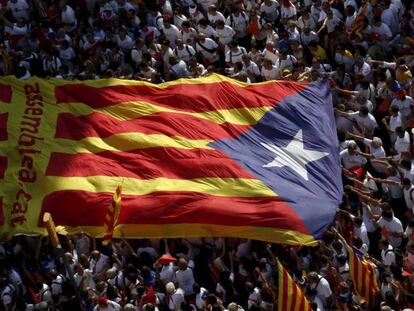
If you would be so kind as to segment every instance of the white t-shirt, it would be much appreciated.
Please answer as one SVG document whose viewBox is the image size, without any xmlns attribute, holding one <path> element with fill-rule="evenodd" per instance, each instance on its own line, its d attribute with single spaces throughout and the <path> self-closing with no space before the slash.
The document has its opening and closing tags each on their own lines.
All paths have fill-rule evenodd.
<svg viewBox="0 0 414 311">
<path fill-rule="evenodd" d="M 317 293 L 317 297 L 319 297 L 325 305 L 327 300 L 327 299 L 332 296 L 332 291 L 328 282 L 325 278 L 321 278 L 323 277 L 319 275 L 318 276 L 320 279 L 318 283 L 319 284 L 313 284 L 310 286 L 312 289 L 316 289 Z"/>
<path fill-rule="evenodd" d="M 392 236 L 392 232 L 393 233 L 403 232 L 403 227 L 401 222 L 398 218 L 394 217 L 391 221 L 386 221 L 382 216 L 377 224 L 382 228 L 385 227 L 388 232 L 390 233 L 391 237 L 390 244 L 394 247 L 398 247 L 401 245 L 402 239 L 401 237 L 396 237 Z"/>
<path fill-rule="evenodd" d="M 403 152 L 405 152 L 409 151 L 410 147 L 410 139 L 409 134 L 406 130 L 404 133 L 404 137 L 402 138 L 397 135 L 396 140 L 394 144 L 394 148 L 395 150 L 399 155 Z"/>
<path fill-rule="evenodd" d="M 263 2 L 260 7 L 260 11 L 261 13 L 265 13 L 265 17 L 268 21 L 273 22 L 278 18 L 279 14 L 278 8 L 280 7 L 279 3 L 278 2 L 274 0 L 273 2 L 272 0 L 270 6 L 267 5 Z"/>
<path fill-rule="evenodd" d="M 24 0 L 17 0 L 17 2 L 15 3 L 9 0 L 7 3 L 7 7 L 12 13 L 14 18 L 16 19 L 23 18 L 27 21 L 29 20 L 29 13 L 28 11 L 29 7 L 28 3 Z"/>
<path fill-rule="evenodd" d="M 383 250 L 381 251 L 381 255 L 382 261 L 384 265 L 389 266 L 397 261 L 396 260 L 395 254 L 391 245 L 389 245 L 387 250 Z"/>
<path fill-rule="evenodd" d="M 407 118 L 410 114 L 411 112 L 411 108 L 414 104 L 413 100 L 410 96 L 406 96 L 404 100 L 400 100 L 396 98 L 394 98 L 391 103 L 392 107 L 393 105 L 398 107 L 401 114 L 403 118 Z"/>
<path fill-rule="evenodd" d="M 74 31 L 77 27 L 77 21 L 76 16 L 74 11 L 70 6 L 66 5 L 65 8 L 65 10 L 62 10 L 61 17 L 62 22 L 65 26 L 64 27 L 66 32 L 70 32 Z"/>
<path fill-rule="evenodd" d="M 95 306 L 94 311 L 117 311 L 121 310 L 121 306 L 117 303 L 113 301 L 109 301 L 108 299 L 108 306 L 105 307 Z"/>
<path fill-rule="evenodd" d="M 403 192 L 405 201 L 407 208 L 412 210 L 413 212 L 414 210 L 414 187 L 412 184 L 411 186 L 408 190 L 403 187 Z"/>
<path fill-rule="evenodd" d="M 216 14 L 217 15 L 213 15 L 209 13 L 207 15 L 209 21 L 212 25 L 216 25 L 214 24 L 218 21 L 222 21 L 225 22 L 225 18 L 223 14 L 217 11 Z"/>
<path fill-rule="evenodd" d="M 177 38 L 181 38 L 181 33 L 178 28 L 174 25 L 171 24 L 169 28 L 167 28 L 163 27 L 163 32 L 165 36 L 169 41 L 170 43 L 170 45 L 173 49 L 176 45 L 175 44 L 175 42 Z"/>
<path fill-rule="evenodd" d="M 195 281 L 194 279 L 193 272 L 191 268 L 188 267 L 184 270 L 177 270 L 175 274 L 178 285 L 184 292 L 186 296 L 194 293 L 193 286 Z"/>
<path fill-rule="evenodd" d="M 214 52 L 210 52 L 209 50 L 216 50 L 218 46 L 216 42 L 213 40 L 209 38 L 206 38 L 204 42 L 201 42 L 197 41 L 195 47 L 195 49 L 196 51 L 201 53 L 207 60 L 212 61 Z"/>
<path fill-rule="evenodd" d="M 219 39 L 219 41 L 222 45 L 226 45 L 232 41 L 234 36 L 236 33 L 233 29 L 233 28 L 225 24 L 223 29 L 216 28 L 216 32 Z"/>
<path fill-rule="evenodd" d="M 382 146 L 377 148 L 372 147 L 372 140 L 365 138 L 364 139 L 364 144 L 369 147 L 370 151 L 371 154 L 377 159 L 381 158 L 386 157 L 386 154 L 384 149 Z M 384 172 L 386 167 L 384 164 L 377 163 L 373 162 L 375 163 L 371 163 L 374 168 L 377 172 L 383 173 Z"/>
<path fill-rule="evenodd" d="M 272 80 L 276 80 L 280 78 L 280 71 L 278 67 L 274 66 L 272 66 L 272 67 L 270 70 L 265 68 L 266 67 L 262 67 L 261 71 L 261 75 L 263 79 L 267 81 Z"/>
<path fill-rule="evenodd" d="M 175 311 L 173 310 L 177 311 L 181 309 L 181 303 L 185 301 L 184 295 L 184 291 L 180 288 L 178 288 L 175 292 L 175 293 L 170 296 L 168 303 L 170 310 Z"/>
<path fill-rule="evenodd" d="M 350 155 L 348 149 L 346 149 L 341 152 L 340 151 L 340 156 L 341 162 L 344 168 L 349 169 L 356 167 L 358 167 L 366 164 L 367 162 L 366 158 L 361 155 L 356 154 Z"/>
<path fill-rule="evenodd" d="M 363 128 L 369 133 L 373 133 L 374 129 L 378 126 L 377 122 L 370 112 L 367 116 L 362 116 L 358 113 L 360 112 L 352 112 L 354 113 L 349 113 L 349 117 L 353 120 L 355 120 L 359 126 Z"/>
<path fill-rule="evenodd" d="M 237 51 L 235 51 L 229 50 L 226 54 L 225 59 L 226 63 L 236 64 L 238 62 L 242 62 L 242 56 L 246 54 L 247 54 L 246 49 L 243 47 L 237 47 Z"/>
<path fill-rule="evenodd" d="M 90 268 L 91 270 L 97 272 L 95 273 L 99 273 L 103 272 L 103 271 L 106 266 L 108 262 L 108 256 L 105 255 L 101 253 L 99 259 L 96 261 L 95 259 L 91 259 L 90 262 Z"/>
</svg>

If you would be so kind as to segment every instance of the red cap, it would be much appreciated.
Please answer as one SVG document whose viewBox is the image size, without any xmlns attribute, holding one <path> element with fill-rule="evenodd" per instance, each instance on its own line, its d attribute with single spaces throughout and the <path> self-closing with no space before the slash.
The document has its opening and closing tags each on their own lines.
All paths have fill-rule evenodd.
<svg viewBox="0 0 414 311">
<path fill-rule="evenodd" d="M 108 300 L 106 296 L 101 296 L 98 301 L 98 305 L 101 306 L 107 306 L 108 304 Z"/>
<path fill-rule="evenodd" d="M 162 265 L 177 261 L 177 259 L 171 256 L 167 255 L 163 255 L 157 260 L 157 264 L 158 263 Z"/>
</svg>

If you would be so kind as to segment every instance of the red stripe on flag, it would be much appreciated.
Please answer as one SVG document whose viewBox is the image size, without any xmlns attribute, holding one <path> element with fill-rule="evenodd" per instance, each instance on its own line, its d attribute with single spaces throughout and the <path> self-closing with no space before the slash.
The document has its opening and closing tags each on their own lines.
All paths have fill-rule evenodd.
<svg viewBox="0 0 414 311">
<path fill-rule="evenodd" d="M 305 307 L 305 297 L 302 291 L 300 293 L 300 299 L 299 310 L 302 311 L 300 310 L 304 310 L 308 311 Z"/>
<path fill-rule="evenodd" d="M 7 104 L 11 103 L 12 94 L 12 90 L 11 86 L 3 84 L 0 84 L 0 102 L 7 103 Z"/>
<path fill-rule="evenodd" d="M 293 280 L 292 278 L 292 290 L 291 305 L 290 310 L 295 310 L 296 306 L 296 304 L 298 292 L 296 284 Z"/>
<path fill-rule="evenodd" d="M 284 268 L 283 271 L 283 285 L 282 283 L 283 292 L 282 301 L 278 303 L 282 303 L 282 310 L 288 310 L 288 299 L 289 291 L 288 287 L 289 277 L 287 272 Z"/>
<path fill-rule="evenodd" d="M 223 153 L 217 150 L 200 149 L 192 150 L 159 147 L 155 148 L 148 148 L 122 152 L 112 151 L 105 151 L 93 154 L 82 153 L 76 154 L 52 153 L 46 173 L 47 176 L 61 176 L 70 177 L 77 176 L 81 177 L 94 176 L 116 176 L 129 177 L 143 179 L 150 179 L 159 177 L 163 177 L 175 179 L 188 179 L 208 177 L 233 178 L 254 178 L 252 175 L 242 168 L 233 160 Z"/>
<path fill-rule="evenodd" d="M 302 221 L 290 207 L 278 197 L 258 197 L 252 198 L 222 197 L 187 191 L 166 192 L 156 192 L 146 195 L 122 195 L 122 208 L 118 224 L 156 224 L 154 225 L 187 223 L 206 224 L 213 224 L 231 226 L 256 226 L 294 230 L 300 232 L 309 234 Z M 106 214 L 108 204 L 111 202 L 112 193 L 96 193 L 83 191 L 67 190 L 52 193 L 44 199 L 40 220 L 42 219 L 44 212 L 50 212 L 56 224 L 72 226 L 101 226 Z"/>
<path fill-rule="evenodd" d="M 0 141 L 3 141 L 8 140 L 7 121 L 8 123 L 8 113 L 4 113 L 0 114 Z"/>
<path fill-rule="evenodd" d="M 366 265 L 362 262 L 360 260 L 361 266 L 361 277 L 362 283 L 360 291 L 360 294 L 366 299 L 368 299 L 368 290 L 366 287 L 367 269 Z"/>
<path fill-rule="evenodd" d="M 84 84 L 68 84 L 56 87 L 55 92 L 57 103 L 83 103 L 93 108 L 101 108 L 124 102 L 135 101 L 143 101 L 166 107 L 185 111 L 198 112 L 210 111 L 219 109 L 259 107 L 274 105 L 285 97 L 296 93 L 308 85 L 307 83 L 268 83 L 251 85 L 247 87 L 241 87 L 228 82 L 216 82 L 218 83 L 195 84 L 182 84 L 174 85 L 164 88 L 159 88 L 154 86 L 142 85 L 118 85 L 99 88 L 88 86 Z"/>
<path fill-rule="evenodd" d="M 358 285 L 359 281 L 359 260 L 357 256 L 354 252 L 352 252 L 354 264 L 353 278 L 355 286 L 356 289 L 359 294 L 361 294 L 360 291 L 360 289 Z"/>
<path fill-rule="evenodd" d="M 4 175 L 8 165 L 8 158 L 4 156 L 0 156 L 0 179 L 3 179 L 4 177 Z"/>
<path fill-rule="evenodd" d="M 213 140 L 225 138 L 234 138 L 251 128 L 251 125 L 217 124 L 213 122 L 193 116 L 176 113 L 160 112 L 130 120 L 120 121 L 108 115 L 100 113 L 96 113 L 86 116 L 77 116 L 67 113 L 58 114 L 56 133 L 56 138 L 62 138 L 75 140 L 79 140 L 88 137 L 98 137 L 105 138 L 115 134 L 134 132 L 138 132 L 146 134 L 163 134 L 169 136 L 178 136 L 193 139 L 209 139 Z"/>
</svg>

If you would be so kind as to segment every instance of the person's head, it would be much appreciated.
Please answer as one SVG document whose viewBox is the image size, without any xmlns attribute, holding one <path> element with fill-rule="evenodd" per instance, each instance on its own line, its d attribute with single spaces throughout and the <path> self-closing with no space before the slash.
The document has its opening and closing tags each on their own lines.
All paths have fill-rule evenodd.
<svg viewBox="0 0 414 311">
<path fill-rule="evenodd" d="M 383 238 L 381 239 L 380 240 L 378 244 L 379 249 L 382 250 L 387 250 L 389 246 L 389 241 L 387 239 Z"/>
<path fill-rule="evenodd" d="M 367 117 L 369 113 L 369 111 L 367 107 L 365 106 L 361 106 L 359 109 L 359 115 L 363 117 Z"/>
<path fill-rule="evenodd" d="M 381 138 L 377 137 L 373 137 L 371 145 L 374 149 L 382 147 L 383 144 Z"/>
<path fill-rule="evenodd" d="M 246 282 L 245 287 L 247 292 L 250 293 L 254 291 L 254 287 L 253 283 L 249 282 Z"/>
<path fill-rule="evenodd" d="M 188 265 L 188 263 L 186 259 L 182 258 L 180 258 L 177 263 L 178 264 L 178 268 L 181 270 L 186 270 Z"/>
<path fill-rule="evenodd" d="M 402 180 L 402 184 L 405 190 L 406 188 L 406 190 L 410 189 L 412 184 L 410 179 L 409 178 L 405 178 Z"/>
<path fill-rule="evenodd" d="M 108 305 L 108 298 L 105 296 L 101 296 L 98 301 L 98 306 L 101 308 L 106 308 Z"/>
<path fill-rule="evenodd" d="M 214 5 L 210 5 L 208 8 L 208 13 L 214 15 L 216 14 L 217 10 L 217 9 L 216 5 L 212 4 Z"/>
<path fill-rule="evenodd" d="M 249 65 L 251 61 L 250 60 L 249 56 L 247 54 L 243 54 L 242 56 L 242 60 L 244 64 Z"/>
<path fill-rule="evenodd" d="M 166 292 L 171 295 L 172 294 L 176 291 L 176 290 L 175 286 L 173 282 L 170 282 L 166 284 Z"/>
<path fill-rule="evenodd" d="M 91 254 L 91 256 L 95 261 L 99 260 L 101 254 L 100 253 L 98 250 L 93 250 Z"/>
<path fill-rule="evenodd" d="M 363 218 L 357 217 L 354 218 L 354 223 L 355 227 L 359 228 L 361 227 L 363 222 L 362 219 Z"/>
<path fill-rule="evenodd" d="M 397 99 L 402 101 L 405 100 L 406 96 L 406 91 L 403 89 L 397 91 L 396 90 L 395 95 Z"/>
<path fill-rule="evenodd" d="M 397 128 L 396 126 L 395 133 L 396 133 L 398 137 L 403 138 L 405 134 L 405 132 L 402 127 L 398 126 Z"/>
<path fill-rule="evenodd" d="M 237 303 L 232 302 L 232 303 L 229 304 L 227 308 L 228 311 L 238 311 L 239 309 L 239 307 Z"/>
<path fill-rule="evenodd" d="M 348 144 L 348 145 L 347 149 L 349 154 L 351 155 L 355 155 L 357 153 L 358 149 L 358 147 L 356 143 L 352 141 Z"/>
<path fill-rule="evenodd" d="M 225 24 L 223 20 L 220 20 L 216 21 L 216 28 L 221 30 L 222 29 L 224 28 Z"/>
<path fill-rule="evenodd" d="M 392 209 L 384 209 L 381 214 L 382 218 L 386 221 L 391 221 L 393 218 L 393 213 Z"/>
<path fill-rule="evenodd" d="M 395 105 L 392 105 L 391 108 L 391 115 L 393 116 L 397 116 L 399 112 L 399 107 Z"/>
<path fill-rule="evenodd" d="M 373 22 L 374 26 L 379 27 L 381 26 L 382 22 L 381 16 L 376 15 L 375 17 L 374 15 Z"/>
<path fill-rule="evenodd" d="M 312 271 L 307 275 L 307 280 L 309 284 L 314 284 L 318 282 L 319 281 L 319 277 L 317 273 L 318 272 Z"/>
<path fill-rule="evenodd" d="M 206 36 L 204 33 L 200 32 L 197 37 L 200 42 L 205 42 Z"/>
</svg>

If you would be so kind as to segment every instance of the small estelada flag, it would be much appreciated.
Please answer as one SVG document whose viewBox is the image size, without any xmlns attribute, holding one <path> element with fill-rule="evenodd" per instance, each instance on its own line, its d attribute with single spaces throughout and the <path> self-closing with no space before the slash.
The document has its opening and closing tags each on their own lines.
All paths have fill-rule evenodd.
<svg viewBox="0 0 414 311">
<path fill-rule="evenodd" d="M 122 186 L 118 185 L 114 194 L 111 202 L 108 208 L 104 223 L 105 231 L 106 232 L 103 238 L 102 243 L 104 245 L 108 245 L 112 237 L 114 230 L 115 227 L 118 222 L 121 206 L 121 198 Z"/>
</svg>

